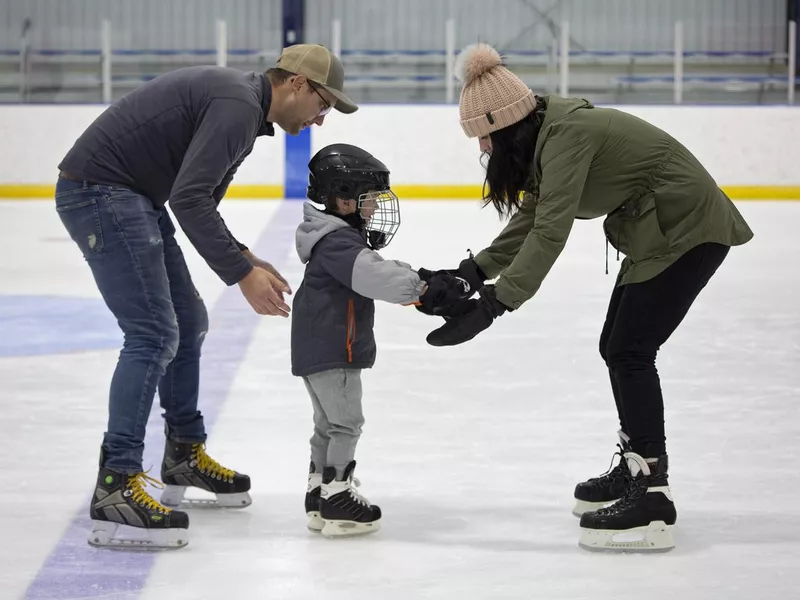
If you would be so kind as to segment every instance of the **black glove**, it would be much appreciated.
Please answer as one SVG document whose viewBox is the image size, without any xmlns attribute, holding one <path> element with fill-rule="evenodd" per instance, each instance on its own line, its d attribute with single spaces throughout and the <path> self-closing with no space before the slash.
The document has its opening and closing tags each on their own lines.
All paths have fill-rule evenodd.
<svg viewBox="0 0 800 600">
<path fill-rule="evenodd" d="M 438 307 L 433 310 L 429 310 L 421 304 L 415 305 L 415 308 L 422 313 L 431 316 L 443 317 L 446 321 L 452 318 L 462 316 L 472 311 L 479 301 L 465 298 L 460 300 L 453 304 Z"/>
<path fill-rule="evenodd" d="M 505 313 L 509 309 L 497 300 L 493 284 L 480 288 L 480 298 L 474 305 L 470 311 L 460 316 L 455 316 L 447 321 L 443 326 L 433 331 L 427 336 L 426 341 L 433 346 L 450 346 L 460 344 L 472 339 L 492 324 L 494 319 Z"/>
<path fill-rule="evenodd" d="M 420 278 L 427 283 L 427 291 L 420 297 L 421 305 L 416 306 L 420 311 L 426 314 L 438 316 L 444 316 L 449 315 L 451 307 L 459 303 L 470 295 L 469 285 L 462 279 L 445 270 L 433 272 L 426 269 L 419 269 Z M 465 309 L 461 309 L 454 314 L 461 314 Z"/>
<path fill-rule="evenodd" d="M 480 290 L 487 278 L 485 274 L 474 260 L 470 251 L 470 255 L 467 259 L 462 260 L 456 272 L 457 275 L 466 281 L 469 285 L 472 293 Z"/>
</svg>

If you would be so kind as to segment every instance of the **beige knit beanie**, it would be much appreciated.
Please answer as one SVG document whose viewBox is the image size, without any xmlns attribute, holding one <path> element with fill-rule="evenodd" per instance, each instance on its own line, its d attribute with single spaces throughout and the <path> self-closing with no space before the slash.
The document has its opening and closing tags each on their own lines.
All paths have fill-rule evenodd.
<svg viewBox="0 0 800 600">
<path fill-rule="evenodd" d="M 456 62 L 455 73 L 463 85 L 460 97 L 460 113 L 461 125 L 468 137 L 481 137 L 520 121 L 534 109 L 536 102 L 533 92 L 515 75 L 506 68 L 499 53 L 492 47 L 483 42 L 466 47 L 460 54 Z"/>
</svg>

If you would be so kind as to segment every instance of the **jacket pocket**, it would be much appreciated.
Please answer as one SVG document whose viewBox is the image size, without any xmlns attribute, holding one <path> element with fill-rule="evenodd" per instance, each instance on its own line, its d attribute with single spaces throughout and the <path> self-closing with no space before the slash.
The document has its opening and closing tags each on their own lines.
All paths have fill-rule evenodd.
<svg viewBox="0 0 800 600">
<path fill-rule="evenodd" d="M 356 325 L 355 306 L 355 302 L 352 298 L 348 300 L 347 323 L 346 347 L 348 364 L 353 362 L 353 354 L 352 347 L 356 337 Z"/>
<path fill-rule="evenodd" d="M 607 217 L 604 223 L 604 228 L 607 238 L 611 244 L 635 263 L 663 255 L 668 250 L 669 245 L 658 220 L 655 195 L 651 193 L 636 200 L 627 201 Z"/>
</svg>

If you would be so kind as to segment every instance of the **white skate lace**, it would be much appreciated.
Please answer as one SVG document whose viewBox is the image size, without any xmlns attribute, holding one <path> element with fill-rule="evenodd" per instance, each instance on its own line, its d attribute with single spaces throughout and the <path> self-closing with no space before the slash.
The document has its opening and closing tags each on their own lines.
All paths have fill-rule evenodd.
<svg viewBox="0 0 800 600">
<path fill-rule="evenodd" d="M 349 491 L 352 499 L 356 502 L 364 506 L 371 506 L 371 504 L 367 498 L 359 493 L 355 488 L 360 487 L 361 483 L 358 478 L 353 477 L 350 483 Z"/>
</svg>

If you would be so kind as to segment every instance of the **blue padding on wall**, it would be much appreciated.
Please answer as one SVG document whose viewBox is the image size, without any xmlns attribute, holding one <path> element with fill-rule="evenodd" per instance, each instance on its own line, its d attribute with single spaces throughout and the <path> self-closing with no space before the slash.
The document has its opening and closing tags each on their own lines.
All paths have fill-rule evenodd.
<svg viewBox="0 0 800 600">
<path fill-rule="evenodd" d="M 286 199 L 305 199 L 308 180 L 308 163 L 311 157 L 311 128 L 305 128 L 298 136 L 285 135 L 285 181 L 284 186 Z"/>
</svg>

